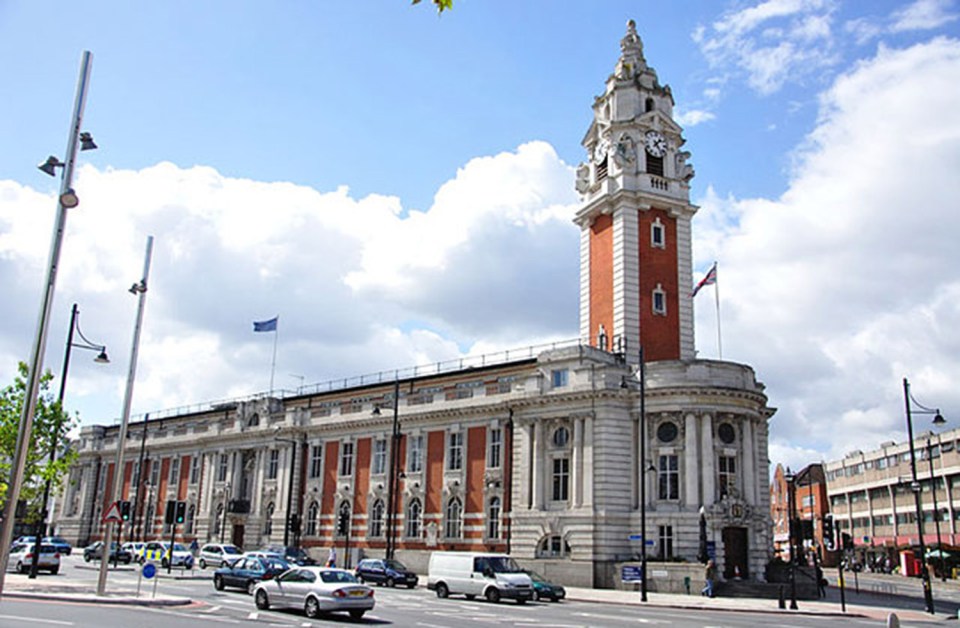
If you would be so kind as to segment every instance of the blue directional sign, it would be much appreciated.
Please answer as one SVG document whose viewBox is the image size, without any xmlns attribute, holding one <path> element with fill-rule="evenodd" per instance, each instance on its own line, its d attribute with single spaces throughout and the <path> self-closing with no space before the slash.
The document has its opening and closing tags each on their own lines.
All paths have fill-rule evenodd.
<svg viewBox="0 0 960 628">
<path fill-rule="evenodd" d="M 643 535 L 641 534 L 633 534 L 629 535 L 628 540 L 633 541 L 642 541 L 643 539 Z"/>
<path fill-rule="evenodd" d="M 152 563 L 145 563 L 142 568 L 142 576 L 147 579 L 153 578 L 156 574 L 156 566 Z"/>
<path fill-rule="evenodd" d="M 621 573 L 621 580 L 624 582 L 641 582 L 642 580 L 641 566 L 623 565 Z"/>
</svg>

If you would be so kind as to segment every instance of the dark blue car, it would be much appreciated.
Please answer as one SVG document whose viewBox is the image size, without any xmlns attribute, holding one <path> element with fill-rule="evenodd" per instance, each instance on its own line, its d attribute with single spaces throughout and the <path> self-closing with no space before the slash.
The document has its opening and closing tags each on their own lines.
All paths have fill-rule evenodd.
<svg viewBox="0 0 960 628">
<path fill-rule="evenodd" d="M 255 587 L 260 581 L 272 579 L 290 568 L 290 564 L 279 558 L 267 558 L 248 556 L 235 561 L 231 566 L 221 567 L 214 572 L 213 580 L 215 589 L 222 590 L 227 587 L 243 589 L 252 595 Z"/>
<path fill-rule="evenodd" d="M 362 582 L 372 582 L 390 587 L 397 585 L 405 585 L 411 589 L 417 586 L 418 576 L 403 565 L 400 561 L 389 559 L 363 559 L 357 566 L 355 572 L 358 579 Z"/>
</svg>

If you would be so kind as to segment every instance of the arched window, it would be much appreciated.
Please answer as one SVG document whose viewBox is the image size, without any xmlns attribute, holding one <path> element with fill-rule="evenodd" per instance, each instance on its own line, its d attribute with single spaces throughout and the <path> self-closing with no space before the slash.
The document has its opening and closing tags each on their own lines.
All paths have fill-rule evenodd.
<svg viewBox="0 0 960 628">
<path fill-rule="evenodd" d="M 385 507 L 382 499 L 376 499 L 372 507 L 370 515 L 368 536 L 373 537 L 381 537 L 384 533 L 384 515 Z"/>
<path fill-rule="evenodd" d="M 318 502 L 314 501 L 309 505 L 305 533 L 308 536 L 316 536 L 319 517 L 319 506 Z"/>
<path fill-rule="evenodd" d="M 500 539 L 500 533 L 501 502 L 499 497 L 494 496 L 489 500 L 487 512 L 487 537 L 490 539 Z"/>
<path fill-rule="evenodd" d="M 414 499 L 407 505 L 406 515 L 405 536 L 412 538 L 419 538 L 421 534 L 421 505 L 419 499 Z"/>
<path fill-rule="evenodd" d="M 568 556 L 570 552 L 570 547 L 560 535 L 550 535 L 543 538 L 538 545 L 536 558 L 558 558 Z"/>
<path fill-rule="evenodd" d="M 193 534 L 194 529 L 194 525 L 196 510 L 196 506 L 191 503 L 188 508 L 185 523 L 185 534 Z"/>
<path fill-rule="evenodd" d="M 449 500 L 446 507 L 445 518 L 445 538 L 460 538 L 462 535 L 462 503 L 459 498 L 455 497 Z"/>
<path fill-rule="evenodd" d="M 268 504 L 266 510 L 265 519 L 263 527 L 263 533 L 268 536 L 272 535 L 273 523 L 273 517 L 275 510 L 275 504 L 272 502 Z"/>
</svg>

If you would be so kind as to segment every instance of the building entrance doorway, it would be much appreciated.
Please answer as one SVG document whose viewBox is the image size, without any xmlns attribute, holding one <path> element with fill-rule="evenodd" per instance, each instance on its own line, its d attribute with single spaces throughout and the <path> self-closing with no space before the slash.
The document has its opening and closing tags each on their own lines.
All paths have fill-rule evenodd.
<svg viewBox="0 0 960 628">
<path fill-rule="evenodd" d="M 244 531 L 245 527 L 241 524 L 234 524 L 233 527 L 231 537 L 231 543 L 239 547 L 243 547 Z"/>
<path fill-rule="evenodd" d="M 722 536 L 724 547 L 724 555 L 723 578 L 729 580 L 738 576 L 743 579 L 749 579 L 748 564 L 748 556 L 747 529 L 743 527 L 725 527 L 722 532 Z"/>
</svg>

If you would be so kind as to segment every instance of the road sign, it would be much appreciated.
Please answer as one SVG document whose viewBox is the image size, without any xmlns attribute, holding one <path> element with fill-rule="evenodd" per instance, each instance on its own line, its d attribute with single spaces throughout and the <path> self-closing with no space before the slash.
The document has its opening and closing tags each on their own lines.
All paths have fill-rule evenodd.
<svg viewBox="0 0 960 628">
<path fill-rule="evenodd" d="M 156 568 L 155 564 L 147 562 L 143 565 L 142 570 L 142 576 L 148 579 L 153 578 L 156 574 Z"/>
<path fill-rule="evenodd" d="M 633 534 L 629 535 L 628 540 L 633 541 L 642 541 L 643 539 L 643 535 L 641 534 Z"/>
<path fill-rule="evenodd" d="M 122 521 L 121 512 L 118 502 L 113 502 L 104 515 L 102 521 L 105 522 L 116 522 L 118 523 Z"/>
<path fill-rule="evenodd" d="M 623 565 L 621 573 L 621 580 L 624 582 L 641 582 L 642 580 L 641 566 Z"/>
</svg>

